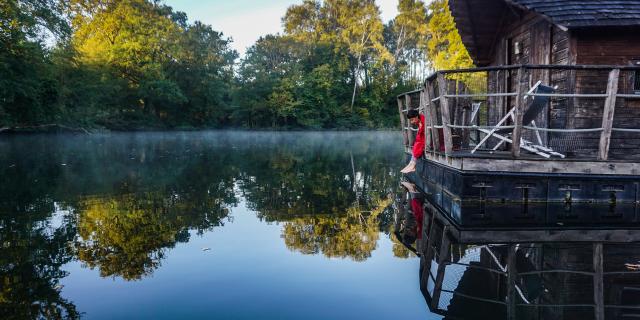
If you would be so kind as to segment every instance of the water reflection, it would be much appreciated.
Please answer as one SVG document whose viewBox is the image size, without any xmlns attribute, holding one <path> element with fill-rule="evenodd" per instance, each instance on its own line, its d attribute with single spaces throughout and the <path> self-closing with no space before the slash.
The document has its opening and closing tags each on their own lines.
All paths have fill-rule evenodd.
<svg viewBox="0 0 640 320">
<path fill-rule="evenodd" d="M 317 215 L 297 217 L 286 221 L 283 228 L 283 237 L 288 248 L 296 250 L 306 254 L 313 254 L 322 253 L 328 257 L 350 258 L 356 261 L 362 261 L 370 257 L 376 246 L 380 232 L 380 216 L 390 206 L 391 198 L 376 200 L 371 210 L 365 211 L 358 207 L 349 207 L 344 214 L 336 215 Z"/>
<path fill-rule="evenodd" d="M 153 274 L 176 243 L 188 242 L 191 234 L 209 232 L 233 220 L 232 210 L 241 200 L 264 221 L 282 223 L 282 238 L 288 249 L 307 254 L 319 254 L 361 261 L 370 257 L 382 232 L 389 233 L 393 215 L 389 206 L 398 181 L 397 170 L 401 155 L 395 133 L 314 134 L 310 133 L 242 134 L 226 133 L 143 134 L 121 134 L 86 136 L 36 136 L 11 137 L 0 139 L 0 173 L 5 183 L 0 184 L 0 281 L 3 285 L 0 294 L 0 314 L 23 318 L 75 318 L 79 315 L 73 304 L 60 296 L 59 280 L 67 275 L 60 267 L 76 258 L 86 267 L 98 269 L 101 276 L 137 281 Z"/>
<path fill-rule="evenodd" d="M 75 242 L 77 258 L 91 268 L 99 267 L 101 276 L 119 276 L 127 280 L 134 280 L 150 274 L 159 266 L 167 248 L 173 248 L 176 242 L 188 242 L 190 236 L 189 230 L 194 229 L 201 233 L 223 224 L 223 219 L 227 217 L 228 211 L 218 197 L 192 197 L 188 194 L 173 193 L 169 194 L 155 193 L 129 194 L 109 197 L 91 197 L 80 200 L 77 205 L 78 219 L 78 236 Z"/>
<path fill-rule="evenodd" d="M 74 217 L 67 215 L 56 215 L 57 224 L 48 218 L 54 208 L 54 204 L 42 205 L 42 201 L 32 206 L 13 207 L 16 213 L 12 215 L 0 214 L 0 314 L 7 318 L 20 319 L 62 318 L 74 319 L 78 318 L 79 314 L 74 304 L 61 296 L 61 289 L 60 280 L 67 276 L 67 272 L 61 271 L 61 266 L 73 259 L 73 249 L 71 245 L 76 233 Z M 1 211 L 5 213 L 8 208 L 3 206 Z"/>
<path fill-rule="evenodd" d="M 477 229 L 459 228 L 447 222 L 442 213 L 427 202 L 423 233 L 414 228 L 405 228 L 399 238 L 404 239 L 418 232 L 424 236 L 414 242 L 420 255 L 420 287 L 431 312 L 443 315 L 446 319 L 628 319 L 640 317 L 640 242 L 614 242 L 610 240 L 628 236 L 628 230 L 563 230 L 566 241 L 552 241 L 544 238 L 534 241 L 518 239 L 529 239 L 539 230 Z M 402 220 L 410 219 L 412 215 L 408 203 L 413 199 L 405 193 L 400 199 L 401 208 L 395 214 Z M 496 239 L 512 239 L 502 243 L 494 243 Z M 474 243 L 464 239 L 477 239 Z M 406 247 L 413 244 L 405 242 Z"/>
</svg>

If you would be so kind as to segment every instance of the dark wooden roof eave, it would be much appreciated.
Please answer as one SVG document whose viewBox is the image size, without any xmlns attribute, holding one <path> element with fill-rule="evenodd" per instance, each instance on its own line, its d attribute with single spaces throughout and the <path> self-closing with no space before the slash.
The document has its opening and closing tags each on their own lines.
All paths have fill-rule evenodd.
<svg viewBox="0 0 640 320">
<path fill-rule="evenodd" d="M 491 63 L 496 44 L 495 38 L 502 30 L 502 19 L 500 15 L 507 11 L 519 16 L 526 12 L 534 12 L 552 24 L 565 31 L 570 29 L 581 30 L 592 28 L 623 27 L 640 28 L 640 0 L 579 1 L 575 0 L 449 0 L 449 6 L 463 43 L 477 66 L 485 66 Z"/>
<path fill-rule="evenodd" d="M 640 26 L 640 0 L 609 0 L 605 1 L 565 0 L 503 0 L 511 5 L 521 9 L 537 13 L 549 20 L 552 23 L 565 29 L 613 26 Z"/>
<path fill-rule="evenodd" d="M 501 28 L 503 18 L 506 11 L 510 11 L 506 3 L 499 1 L 486 2 L 482 0 L 449 0 L 449 6 L 451 11 L 462 41 L 469 52 L 474 62 L 478 66 L 483 66 L 492 63 L 491 55 L 494 50 L 496 36 L 499 32 Z"/>
</svg>

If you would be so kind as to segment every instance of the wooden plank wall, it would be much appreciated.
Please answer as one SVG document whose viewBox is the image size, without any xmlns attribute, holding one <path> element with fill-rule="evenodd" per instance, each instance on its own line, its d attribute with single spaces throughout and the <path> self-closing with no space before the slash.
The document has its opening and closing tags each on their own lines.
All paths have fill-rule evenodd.
<svg viewBox="0 0 640 320">
<path fill-rule="evenodd" d="M 568 32 L 562 30 L 557 27 L 553 27 L 551 34 L 552 47 L 551 48 L 551 64 L 565 65 L 572 64 L 570 53 L 570 38 Z M 549 120 L 550 128 L 566 128 L 567 123 L 570 119 L 568 110 L 571 99 L 563 98 L 552 99 L 550 106 Z M 567 70 L 552 70 L 550 82 L 553 87 L 557 86 L 557 92 L 562 92 L 566 93 L 569 87 L 573 87 L 568 82 L 574 72 Z M 555 138 L 554 134 L 550 134 L 550 138 Z"/>
<path fill-rule="evenodd" d="M 581 64 L 629 65 L 635 60 L 640 60 L 640 30 L 618 29 L 620 30 L 611 30 L 584 32 L 575 32 L 577 58 L 576 63 Z M 640 159 L 640 133 L 633 133 L 613 132 L 611 138 L 610 159 Z M 640 128 L 640 100 L 623 99 L 619 98 L 616 103 L 613 126 L 619 128 Z M 574 118 L 577 119 L 576 127 L 597 126 L 601 123 L 601 119 L 604 100 L 582 99 L 574 109 Z M 576 80 L 576 90 L 582 93 L 603 93 L 606 88 L 608 71 L 579 75 Z M 619 93 L 632 94 L 635 71 L 621 71 L 619 79 Z"/>
<path fill-rule="evenodd" d="M 504 17 L 502 24 L 494 42 L 489 65 L 545 64 L 562 65 L 584 64 L 589 65 L 628 65 L 634 61 L 640 61 L 640 28 L 592 28 L 566 31 L 552 24 L 548 20 L 533 12 L 525 13 L 518 11 Z M 561 128 L 598 128 L 602 125 L 603 98 L 552 98 L 547 113 L 540 115 L 536 122 L 540 127 Z M 530 86 L 539 80 L 546 84 L 557 87 L 557 93 L 605 93 L 609 70 L 598 71 L 588 70 L 583 71 L 563 70 L 540 71 L 536 70 L 529 73 Z M 558 152 L 575 151 L 575 156 L 595 156 L 598 147 L 599 133 L 540 133 L 547 144 Z M 610 159 L 640 159 L 640 133 L 613 132 L 611 140 Z M 640 100 L 620 99 L 616 100 L 613 126 L 619 128 L 640 128 Z M 515 71 L 488 71 L 487 86 L 488 92 L 515 92 Z M 491 97 L 487 99 L 488 112 L 481 118 L 489 124 L 495 124 L 516 103 L 514 98 Z M 619 93 L 632 94 L 635 72 L 621 71 L 619 82 Z M 533 132 L 526 130 L 524 138 L 534 139 Z M 519 42 L 520 54 L 515 54 L 514 45 Z"/>
<path fill-rule="evenodd" d="M 503 34 L 499 36 L 498 46 L 494 51 L 493 65 L 524 64 L 567 64 L 571 62 L 569 50 L 570 46 L 569 33 L 558 28 L 536 14 L 530 13 L 519 19 L 511 19 L 503 28 Z M 568 104 L 567 99 L 553 99 L 548 111 L 540 115 L 536 120 L 536 124 L 542 127 L 565 128 L 569 117 L 567 112 Z M 530 87 L 540 80 L 546 85 L 558 86 L 559 92 L 566 92 L 568 79 L 569 71 L 557 70 L 553 71 L 541 70 L 534 70 L 528 75 Z M 488 78 L 488 87 L 491 92 L 515 92 L 516 81 L 515 70 L 490 72 Z M 495 124 L 515 103 L 515 98 L 492 98 L 488 100 L 491 107 L 488 116 L 489 123 Z M 530 140 L 535 139 L 534 132 L 526 131 L 522 137 Z M 519 43 L 520 53 L 515 55 L 514 44 Z M 548 143 L 549 134 L 541 133 L 544 142 Z"/>
</svg>

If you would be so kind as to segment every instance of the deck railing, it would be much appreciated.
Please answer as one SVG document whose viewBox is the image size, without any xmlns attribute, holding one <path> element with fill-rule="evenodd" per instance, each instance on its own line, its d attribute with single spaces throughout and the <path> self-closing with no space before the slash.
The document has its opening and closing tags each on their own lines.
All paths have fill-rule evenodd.
<svg viewBox="0 0 640 320">
<path fill-rule="evenodd" d="M 440 71 L 430 76 L 421 89 L 398 96 L 398 105 L 403 131 L 404 144 L 408 148 L 412 146 L 417 129 L 410 126 L 406 118 L 406 111 L 416 109 L 425 115 L 426 121 L 425 137 L 427 142 L 426 153 L 447 157 L 481 157 L 485 156 L 511 158 L 530 157 L 543 159 L 617 160 L 640 161 L 640 74 L 640 66 L 535 65 L 515 65 L 457 70 Z M 534 99 L 543 99 L 544 107 L 535 114 L 535 121 L 523 124 L 523 117 Z M 541 93 L 535 90 L 537 84 L 553 88 L 552 92 Z"/>
</svg>

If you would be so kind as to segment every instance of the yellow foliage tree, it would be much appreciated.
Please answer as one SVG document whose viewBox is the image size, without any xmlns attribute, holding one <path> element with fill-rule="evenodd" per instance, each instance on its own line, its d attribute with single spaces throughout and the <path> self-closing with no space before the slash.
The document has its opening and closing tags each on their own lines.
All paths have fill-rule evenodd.
<svg viewBox="0 0 640 320">
<path fill-rule="evenodd" d="M 429 39 L 427 48 L 429 56 L 434 68 L 439 70 L 469 68 L 474 66 L 473 62 L 461 39 L 456 27 L 455 23 L 448 5 L 448 0 L 435 0 L 430 3 L 429 8 L 431 15 L 428 25 L 429 35 Z"/>
</svg>

